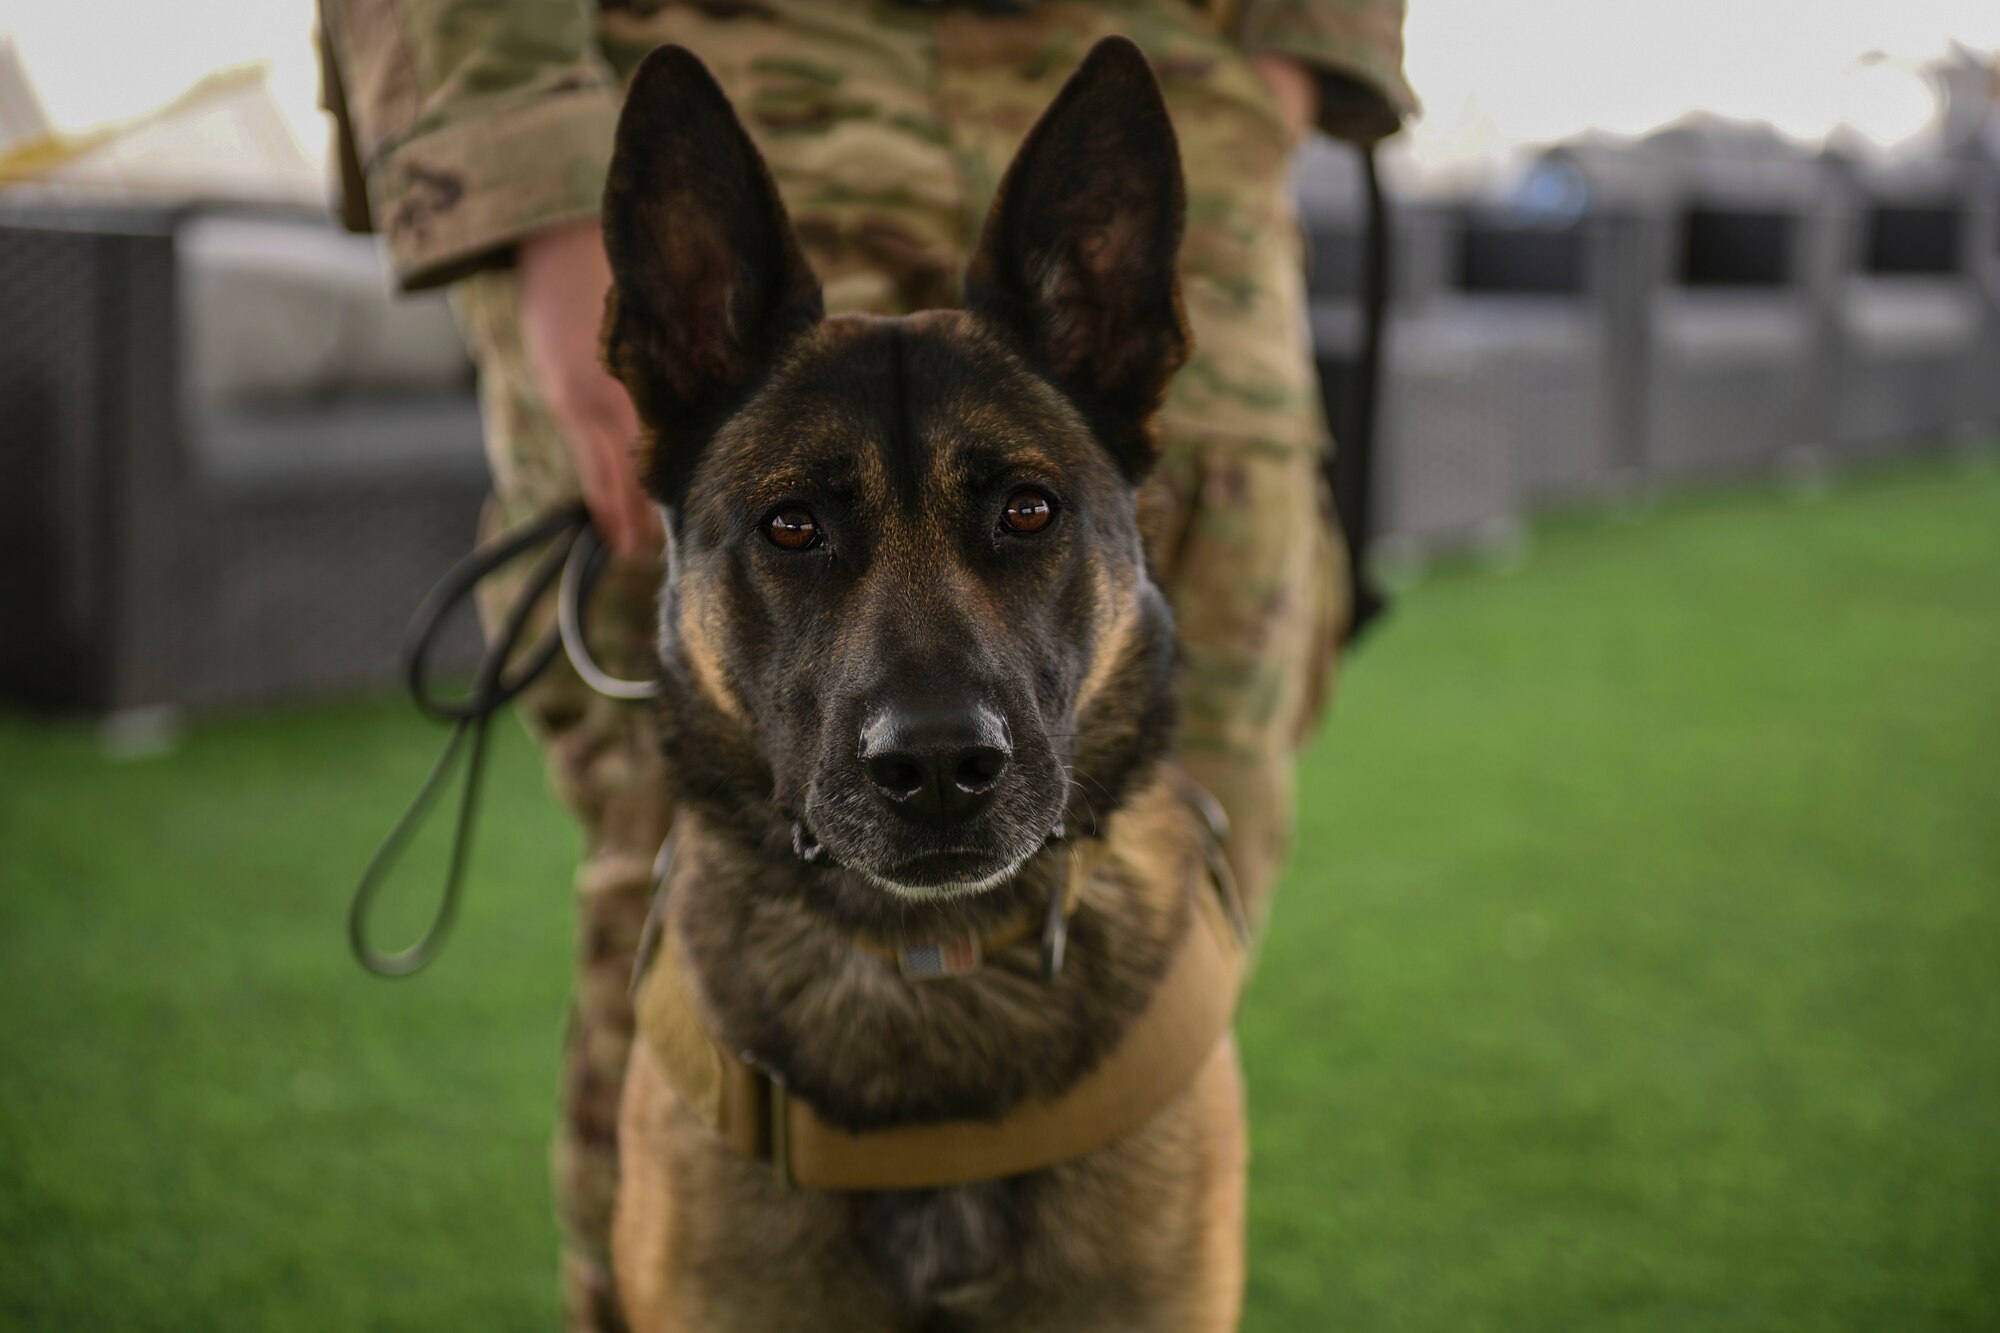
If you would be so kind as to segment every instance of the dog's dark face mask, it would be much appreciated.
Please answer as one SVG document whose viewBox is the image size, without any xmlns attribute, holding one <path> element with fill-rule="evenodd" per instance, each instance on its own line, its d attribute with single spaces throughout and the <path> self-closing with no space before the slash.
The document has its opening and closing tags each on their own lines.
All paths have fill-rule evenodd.
<svg viewBox="0 0 2000 1333">
<path fill-rule="evenodd" d="M 803 258 L 765 166 L 713 79 L 690 53 L 668 47 L 641 66 L 621 123 L 604 213 L 615 287 L 606 327 L 607 357 L 646 421 L 645 478 L 669 519 L 669 571 L 662 602 L 663 725 L 681 794 L 812 860 L 826 858 L 901 900 L 962 896 L 1002 883 L 1072 821 L 1090 822 L 1166 741 L 1172 632 L 1162 598 L 1148 579 L 1135 515 L 1135 489 L 1155 457 L 1151 417 L 1187 343 L 1174 273 L 1184 205 L 1176 144 L 1156 85 L 1138 49 L 1116 38 L 1096 48 L 1031 134 L 1006 178 L 967 276 L 967 308 L 892 319 L 823 316 L 818 284 Z"/>
</svg>

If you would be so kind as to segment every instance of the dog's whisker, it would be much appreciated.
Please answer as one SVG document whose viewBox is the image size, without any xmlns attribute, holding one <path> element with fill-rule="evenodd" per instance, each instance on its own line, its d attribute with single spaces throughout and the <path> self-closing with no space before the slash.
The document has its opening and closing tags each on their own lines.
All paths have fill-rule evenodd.
<svg viewBox="0 0 2000 1333">
<path fill-rule="evenodd" d="M 1107 801 L 1115 801 L 1113 794 L 1102 782 L 1090 774 L 1071 764 L 1069 771 L 1074 775 L 1088 781 L 1097 788 Z"/>
<path fill-rule="evenodd" d="M 1068 787 L 1073 788 L 1084 804 L 1089 815 L 1093 831 L 1101 830 L 1102 824 L 1087 791 L 1076 778 L 1074 767 L 1065 763 L 1062 767 Z"/>
</svg>

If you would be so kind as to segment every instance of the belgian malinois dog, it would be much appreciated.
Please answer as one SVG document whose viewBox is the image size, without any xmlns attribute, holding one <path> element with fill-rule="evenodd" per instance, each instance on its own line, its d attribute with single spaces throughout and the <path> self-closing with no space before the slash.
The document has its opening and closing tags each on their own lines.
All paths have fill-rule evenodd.
<svg viewBox="0 0 2000 1333">
<path fill-rule="evenodd" d="M 1134 502 L 1159 446 L 1152 419 L 1189 343 L 1175 274 L 1185 201 L 1176 139 L 1158 86 L 1137 46 L 1112 38 L 1094 49 L 1029 135 L 1005 178 L 965 281 L 965 307 L 893 318 L 828 316 L 767 168 L 713 77 L 684 49 L 655 51 L 636 75 L 620 124 L 603 217 L 615 281 L 605 329 L 606 360 L 640 409 L 645 482 L 668 519 L 659 716 L 679 805 L 672 864 L 662 883 L 623 1115 L 614 1268 L 638 1331 L 1221 1330 L 1235 1327 L 1241 1298 L 1245 1136 L 1237 1056 L 1221 1019 L 1168 1088 L 1137 1092 L 1159 1060 L 1130 1050 L 1210 923 L 1206 838 L 1172 759 L 1175 640 L 1169 605 L 1148 574 Z M 880 1181 L 835 1189 L 788 1178 L 787 1131 L 717 1133 L 736 1095 L 721 1067 L 756 1069 L 766 1096 L 842 1143 L 914 1142 L 911 1153 L 876 1153 Z M 1029 1142 L 991 1171 L 921 1147 L 931 1130 Z M 1095 1081 L 1097 1141 L 1077 1153 L 1072 1092 Z M 976 967 L 909 963 L 936 941 L 965 943 Z M 676 1078 L 674 1051 L 698 1048 L 709 1063 Z M 664 968 L 683 1003 L 648 995 Z"/>
</svg>

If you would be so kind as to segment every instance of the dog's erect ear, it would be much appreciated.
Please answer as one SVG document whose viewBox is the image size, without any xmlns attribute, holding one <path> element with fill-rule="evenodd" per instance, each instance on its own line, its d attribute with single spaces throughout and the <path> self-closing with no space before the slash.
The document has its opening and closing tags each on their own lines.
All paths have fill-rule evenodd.
<svg viewBox="0 0 2000 1333">
<path fill-rule="evenodd" d="M 1011 336 L 1032 363 L 1073 397 L 1130 478 L 1143 475 L 1157 451 L 1150 420 L 1190 344 L 1175 270 L 1186 210 L 1178 145 L 1160 89 L 1141 51 L 1128 39 L 1113 36 L 1097 43 L 1026 138 L 1001 186 L 966 278 L 967 306 Z"/>
<path fill-rule="evenodd" d="M 606 366 L 623 382 L 657 441 L 659 456 L 647 461 L 646 475 L 658 494 L 685 460 L 670 458 L 677 444 L 698 439 L 734 404 L 739 390 L 774 359 L 786 342 L 819 321 L 824 313 L 820 288 L 798 245 L 769 170 L 716 81 L 699 59 L 682 47 L 656 49 L 639 66 L 620 117 L 603 206 L 604 237 L 614 280 L 603 341 Z"/>
</svg>

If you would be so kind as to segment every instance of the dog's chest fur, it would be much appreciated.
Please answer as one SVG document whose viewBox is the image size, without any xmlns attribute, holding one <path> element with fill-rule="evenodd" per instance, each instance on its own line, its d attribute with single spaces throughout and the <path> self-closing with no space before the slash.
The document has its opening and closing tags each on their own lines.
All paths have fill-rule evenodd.
<svg viewBox="0 0 2000 1333">
<path fill-rule="evenodd" d="M 984 1304 L 1000 1293 L 1009 1259 L 1018 1252 L 1024 1186 L 1018 1181 L 998 1181 L 923 1191 L 867 1193 L 853 1199 L 853 1234 L 856 1246 L 902 1307 L 917 1316 Z"/>
<path fill-rule="evenodd" d="M 1180 1290 L 1230 1195 L 1234 1060 L 1227 1046 L 1202 1078 L 1137 1134 L 1071 1164 L 1010 1179 L 931 1190 L 818 1194 L 779 1187 L 766 1168 L 737 1157 L 675 1100 L 649 1059 L 637 1060 L 626 1112 L 624 1188 L 665 1196 L 627 1201 L 673 1233 L 659 1266 L 694 1328 L 955 1330 L 1112 1327 Z M 804 910 L 744 897 L 727 879 L 739 853 L 694 833 L 675 862 L 669 927 L 709 1004 L 718 1036 L 773 1060 L 826 1117 L 857 1127 L 1005 1109 L 1025 1096 L 1057 1094 L 1112 1043 L 1150 990 L 1183 930 L 1196 927 L 1186 889 L 1200 850 L 1163 772 L 1116 818 L 1112 850 L 1092 882 L 1063 975 L 1051 984 L 1035 972 L 1033 947 L 1006 951 L 972 978 L 911 986 Z"/>
</svg>

